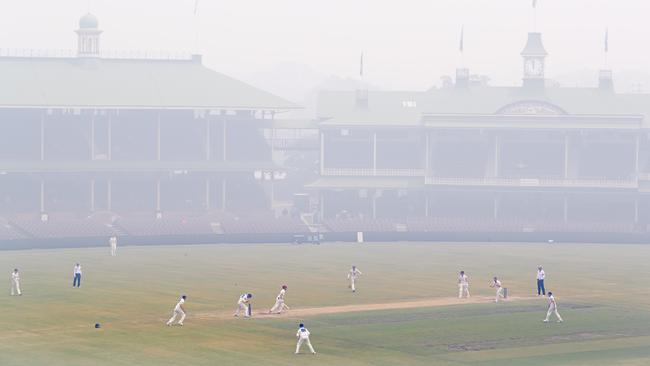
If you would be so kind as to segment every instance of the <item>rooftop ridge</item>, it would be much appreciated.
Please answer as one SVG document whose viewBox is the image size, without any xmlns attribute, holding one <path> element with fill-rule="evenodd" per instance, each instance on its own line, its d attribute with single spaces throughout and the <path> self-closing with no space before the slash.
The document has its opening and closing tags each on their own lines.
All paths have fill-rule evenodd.
<svg viewBox="0 0 650 366">
<path fill-rule="evenodd" d="M 137 60 L 187 61 L 192 61 L 195 56 L 191 52 L 181 51 L 169 51 L 137 50 L 102 50 L 99 55 L 100 59 Z M 18 48 L 0 48 L 0 57 L 5 58 L 52 58 L 56 59 L 73 58 L 78 58 L 76 50 L 68 49 L 40 49 Z"/>
</svg>

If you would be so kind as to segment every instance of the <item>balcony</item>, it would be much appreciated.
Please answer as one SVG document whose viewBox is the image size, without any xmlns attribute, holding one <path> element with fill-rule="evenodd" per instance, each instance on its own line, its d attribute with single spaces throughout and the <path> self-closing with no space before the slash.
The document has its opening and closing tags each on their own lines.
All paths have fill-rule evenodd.
<svg viewBox="0 0 650 366">
<path fill-rule="evenodd" d="M 511 187 L 533 187 L 556 188 L 618 188 L 631 189 L 638 188 L 638 181 L 632 178 L 626 179 L 578 179 L 544 178 L 537 179 L 525 178 L 453 178 L 431 177 L 429 176 L 425 178 L 425 184 L 429 185 L 448 186 L 488 186 Z"/>
<path fill-rule="evenodd" d="M 345 176 L 368 177 L 376 176 L 377 177 L 424 177 L 424 169 L 374 169 L 352 168 L 324 168 L 322 176 Z"/>
</svg>

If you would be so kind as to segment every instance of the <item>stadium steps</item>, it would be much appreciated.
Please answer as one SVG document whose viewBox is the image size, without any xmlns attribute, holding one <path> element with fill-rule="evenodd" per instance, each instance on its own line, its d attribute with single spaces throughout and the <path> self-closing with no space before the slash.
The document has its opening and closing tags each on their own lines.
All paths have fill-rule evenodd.
<svg viewBox="0 0 650 366">
<path fill-rule="evenodd" d="M 6 221 L 6 223 L 7 227 L 16 233 L 23 237 L 28 239 L 32 239 L 36 238 L 36 236 L 21 227 L 10 221 Z"/>
<path fill-rule="evenodd" d="M 112 223 L 114 224 L 108 225 L 115 233 L 118 237 L 123 236 L 131 236 L 131 233 L 123 227 L 117 223 Z"/>
</svg>

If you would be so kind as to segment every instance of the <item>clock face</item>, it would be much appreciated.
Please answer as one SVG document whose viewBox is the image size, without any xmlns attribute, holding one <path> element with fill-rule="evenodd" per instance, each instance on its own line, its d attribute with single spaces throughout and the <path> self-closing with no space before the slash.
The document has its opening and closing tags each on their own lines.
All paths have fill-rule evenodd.
<svg viewBox="0 0 650 366">
<path fill-rule="evenodd" d="M 527 77 L 541 77 L 543 74 L 543 64 L 541 60 L 536 58 L 534 58 L 526 60 L 525 65 L 525 73 Z"/>
</svg>

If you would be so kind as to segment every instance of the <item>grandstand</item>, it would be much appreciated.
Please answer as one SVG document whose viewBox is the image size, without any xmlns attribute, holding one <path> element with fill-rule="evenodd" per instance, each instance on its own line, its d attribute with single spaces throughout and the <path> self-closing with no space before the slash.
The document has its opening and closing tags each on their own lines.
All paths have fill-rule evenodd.
<svg viewBox="0 0 650 366">
<path fill-rule="evenodd" d="M 298 217 L 273 213 L 273 208 L 278 205 L 272 194 L 277 179 L 287 175 L 271 158 L 275 147 L 264 137 L 267 130 L 293 129 L 293 124 L 276 118 L 280 113 L 300 108 L 295 104 L 205 67 L 200 55 L 123 54 L 101 50 L 99 23 L 95 16 L 88 14 L 79 20 L 77 52 L 5 52 L 0 57 L 0 176 L 0 240 L 68 238 L 105 238 L 111 235 L 140 237 L 253 232 L 292 232 L 308 230 Z M 276 144 L 290 148 L 289 139 L 275 139 Z"/>
<path fill-rule="evenodd" d="M 320 178 L 307 186 L 320 198 L 320 215 L 328 227 L 335 231 L 427 232 L 482 232 L 489 239 L 491 233 L 621 233 L 646 235 L 650 221 L 649 140 L 650 94 L 620 94 L 615 92 L 611 70 L 600 70 L 597 87 L 590 88 L 564 88 L 548 83 L 544 76 L 546 52 L 540 33 L 530 33 L 522 54 L 524 68 L 522 86 L 493 88 L 464 68 L 457 70 L 455 83 L 421 92 L 367 91 L 345 92 L 327 91 L 320 94 L 318 113 L 321 140 Z"/>
<path fill-rule="evenodd" d="M 572 240 L 593 240 L 600 233 L 621 234 L 621 240 L 647 238 L 650 221 L 650 142 L 649 137 L 650 95 L 615 93 L 611 70 L 601 70 L 596 88 L 564 88 L 549 84 L 544 77 L 545 51 L 540 33 L 530 33 L 522 54 L 524 69 L 522 86 L 494 87 L 458 68 L 455 83 L 424 91 L 323 91 L 319 96 L 315 120 L 280 119 L 281 113 L 301 108 L 297 105 L 205 67 L 200 55 L 127 55 L 100 50 L 99 20 L 89 13 L 79 20 L 77 53 L 18 52 L 0 53 L 0 230 L 0 243 L 76 238 L 88 244 L 102 243 L 111 235 L 153 242 L 165 236 L 192 243 L 198 236 L 209 242 L 240 235 L 243 240 L 292 240 L 293 235 L 319 232 L 332 239 L 353 240 L 359 231 L 377 233 L 374 237 L 430 239 L 441 233 L 476 233 L 476 239 L 508 238 L 507 234 L 527 234 L 531 240 L 570 232 Z"/>
</svg>

